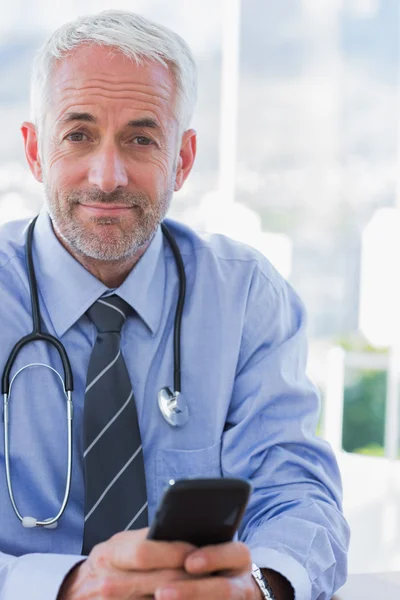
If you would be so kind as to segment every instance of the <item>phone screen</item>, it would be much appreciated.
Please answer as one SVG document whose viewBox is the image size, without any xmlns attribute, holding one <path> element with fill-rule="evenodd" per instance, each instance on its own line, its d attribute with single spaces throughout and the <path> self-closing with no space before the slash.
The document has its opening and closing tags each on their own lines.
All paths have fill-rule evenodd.
<svg viewBox="0 0 400 600">
<path fill-rule="evenodd" d="M 190 479 L 177 481 L 167 489 L 156 515 L 149 532 L 149 539 L 169 541 L 186 541 L 198 546 L 227 542 L 232 540 L 243 516 L 249 497 L 251 489 L 249 483 L 241 479 Z"/>
</svg>

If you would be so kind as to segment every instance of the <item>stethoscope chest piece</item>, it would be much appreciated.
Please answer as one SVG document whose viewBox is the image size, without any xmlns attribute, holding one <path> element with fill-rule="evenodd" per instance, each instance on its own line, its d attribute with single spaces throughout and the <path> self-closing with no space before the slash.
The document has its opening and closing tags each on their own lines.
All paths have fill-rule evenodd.
<svg viewBox="0 0 400 600">
<path fill-rule="evenodd" d="M 163 387 L 158 394 L 158 402 L 159 408 L 165 420 L 173 427 L 182 427 L 187 423 L 189 414 L 187 404 L 183 399 L 180 392 L 172 392 L 169 387 Z"/>
</svg>

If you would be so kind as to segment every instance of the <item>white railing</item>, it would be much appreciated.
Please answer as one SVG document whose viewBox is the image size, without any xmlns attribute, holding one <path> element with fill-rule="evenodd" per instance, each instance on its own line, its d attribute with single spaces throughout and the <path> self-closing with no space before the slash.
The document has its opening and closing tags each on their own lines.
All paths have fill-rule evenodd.
<svg viewBox="0 0 400 600">
<path fill-rule="evenodd" d="M 366 573 L 396 571 L 400 570 L 400 462 L 382 458 L 340 452 L 336 454 L 343 481 L 343 503 L 344 513 L 351 529 L 351 539 L 349 553 L 349 573 Z"/>
</svg>

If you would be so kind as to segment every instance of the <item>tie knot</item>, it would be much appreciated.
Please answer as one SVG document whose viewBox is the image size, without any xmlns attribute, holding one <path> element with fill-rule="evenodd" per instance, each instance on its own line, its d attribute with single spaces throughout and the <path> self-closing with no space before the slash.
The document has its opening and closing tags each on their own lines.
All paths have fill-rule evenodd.
<svg viewBox="0 0 400 600">
<path fill-rule="evenodd" d="M 112 295 L 98 300 L 88 309 L 86 313 L 91 320 L 95 325 L 99 333 L 115 332 L 120 333 L 130 309 L 129 305 L 122 299 L 115 295 Z"/>
</svg>

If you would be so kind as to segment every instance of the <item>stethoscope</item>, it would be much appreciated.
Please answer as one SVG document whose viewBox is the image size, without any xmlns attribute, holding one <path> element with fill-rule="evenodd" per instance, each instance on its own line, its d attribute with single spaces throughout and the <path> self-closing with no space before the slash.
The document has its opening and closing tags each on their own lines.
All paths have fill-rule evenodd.
<svg viewBox="0 0 400 600">
<path fill-rule="evenodd" d="M 70 493 L 72 470 L 72 430 L 73 408 L 72 396 L 73 388 L 73 374 L 67 353 L 62 343 L 55 337 L 41 330 L 41 317 L 38 296 L 38 290 L 33 259 L 33 233 L 37 217 L 30 222 L 27 232 L 26 247 L 26 256 L 28 277 L 31 300 L 33 325 L 33 331 L 15 344 L 6 363 L 2 378 L 2 390 L 4 402 L 3 420 L 4 424 L 4 445 L 6 478 L 10 500 L 16 515 L 24 527 L 29 528 L 37 527 L 55 528 L 66 507 Z M 30 516 L 23 517 L 19 511 L 14 497 L 10 474 L 9 439 L 9 399 L 14 380 L 24 369 L 36 366 L 46 367 L 55 372 L 61 380 L 66 398 L 67 410 L 67 472 L 64 496 L 61 506 L 56 516 L 42 521 Z M 181 390 L 181 356 L 180 351 L 181 327 L 186 291 L 186 277 L 182 257 L 176 242 L 166 225 L 162 222 L 161 229 L 171 248 L 176 263 L 179 279 L 179 291 L 174 324 L 174 392 L 167 386 L 158 391 L 158 406 L 165 420 L 173 427 L 182 427 L 187 423 L 189 414 L 187 403 L 182 399 Z M 58 352 L 61 359 L 64 373 L 64 378 L 51 366 L 40 363 L 32 363 L 21 368 L 13 377 L 10 383 L 10 373 L 17 356 L 23 347 L 34 341 L 42 341 L 52 344 Z"/>
</svg>

